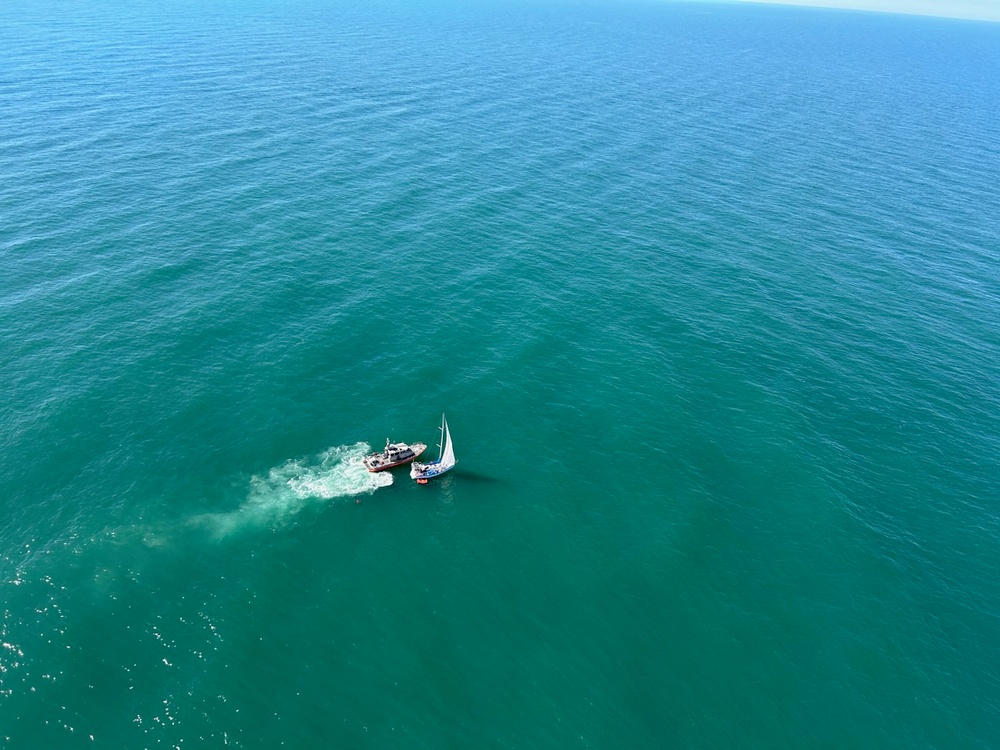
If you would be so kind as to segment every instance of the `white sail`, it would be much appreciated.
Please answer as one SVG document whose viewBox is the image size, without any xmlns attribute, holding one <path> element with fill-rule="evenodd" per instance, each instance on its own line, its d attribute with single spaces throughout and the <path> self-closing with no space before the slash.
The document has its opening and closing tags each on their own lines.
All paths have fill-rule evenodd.
<svg viewBox="0 0 1000 750">
<path fill-rule="evenodd" d="M 442 470 L 450 469 L 455 465 L 456 461 L 449 429 L 447 423 L 443 418 L 444 442 L 440 461 Z"/>
</svg>

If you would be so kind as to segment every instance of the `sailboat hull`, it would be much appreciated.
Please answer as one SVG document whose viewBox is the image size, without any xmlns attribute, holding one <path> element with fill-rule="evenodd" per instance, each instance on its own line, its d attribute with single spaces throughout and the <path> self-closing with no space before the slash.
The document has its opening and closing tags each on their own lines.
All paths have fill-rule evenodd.
<svg viewBox="0 0 1000 750">
<path fill-rule="evenodd" d="M 433 462 L 428 464 L 415 463 L 411 465 L 410 476 L 419 483 L 425 483 L 430 479 L 440 476 L 453 468 L 454 464 L 450 466 L 443 466 L 438 462 Z"/>
</svg>

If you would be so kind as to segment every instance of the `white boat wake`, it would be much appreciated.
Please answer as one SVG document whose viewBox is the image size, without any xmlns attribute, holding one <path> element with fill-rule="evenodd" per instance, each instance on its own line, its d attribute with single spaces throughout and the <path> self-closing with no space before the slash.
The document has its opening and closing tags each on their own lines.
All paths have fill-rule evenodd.
<svg viewBox="0 0 1000 750">
<path fill-rule="evenodd" d="M 388 472 L 370 473 L 362 462 L 362 458 L 372 450 L 368 444 L 361 442 L 353 445 L 333 447 L 312 458 L 290 460 L 270 470 L 266 476 L 253 476 L 250 481 L 250 490 L 246 499 L 238 508 L 230 512 L 203 514 L 190 519 L 191 524 L 204 528 L 220 539 L 244 529 L 279 526 L 287 522 L 306 507 L 317 502 L 373 493 L 376 489 L 393 484 L 392 475 Z"/>
</svg>

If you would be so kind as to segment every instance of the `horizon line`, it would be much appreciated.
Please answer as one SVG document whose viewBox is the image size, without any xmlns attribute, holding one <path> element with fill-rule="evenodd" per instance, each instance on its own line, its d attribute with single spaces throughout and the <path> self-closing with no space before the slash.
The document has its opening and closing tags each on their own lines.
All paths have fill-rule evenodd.
<svg viewBox="0 0 1000 750">
<path fill-rule="evenodd" d="M 1000 0 L 961 0 L 950 2 L 939 0 L 685 0 L 689 2 L 720 4 L 735 4 L 778 5 L 821 8 L 877 13 L 909 15 L 1000 23 Z"/>
</svg>

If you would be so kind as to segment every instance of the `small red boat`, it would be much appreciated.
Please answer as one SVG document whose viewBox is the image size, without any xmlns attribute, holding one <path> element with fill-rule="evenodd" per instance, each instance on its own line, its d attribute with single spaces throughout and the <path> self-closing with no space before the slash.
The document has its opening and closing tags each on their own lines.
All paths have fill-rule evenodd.
<svg viewBox="0 0 1000 750">
<path fill-rule="evenodd" d="M 420 443 L 409 444 L 403 443 L 392 443 L 387 439 L 385 448 L 381 451 L 371 453 L 363 458 L 363 462 L 369 472 L 378 472 L 411 462 L 427 448 L 426 444 Z"/>
</svg>

